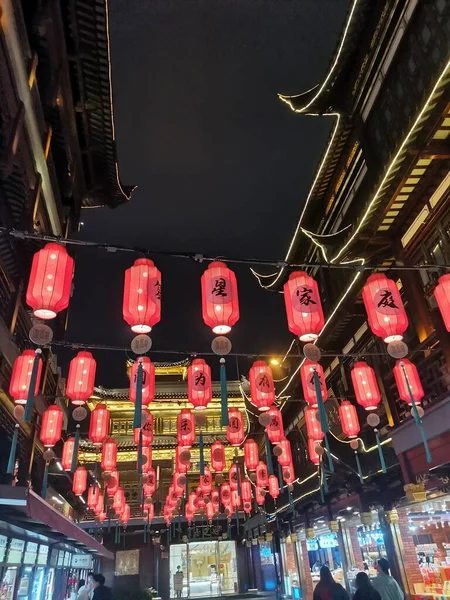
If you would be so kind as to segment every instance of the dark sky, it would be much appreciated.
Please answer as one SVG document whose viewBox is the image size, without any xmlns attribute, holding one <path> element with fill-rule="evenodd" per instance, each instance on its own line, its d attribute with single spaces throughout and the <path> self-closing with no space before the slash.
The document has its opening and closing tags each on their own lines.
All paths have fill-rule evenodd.
<svg viewBox="0 0 450 600">
<path fill-rule="evenodd" d="M 301 93 L 321 81 L 331 60 L 350 1 L 346 0 L 110 0 L 110 17 L 115 118 L 121 178 L 124 183 L 139 185 L 130 203 L 115 210 L 84 210 L 83 238 L 169 251 L 193 251 L 205 254 L 282 259 L 289 245 L 299 214 L 329 132 L 330 120 L 296 115 L 277 99 L 277 93 Z M 78 250 L 74 292 L 70 314 L 68 340 L 127 346 L 133 337 L 121 314 L 124 270 L 134 262 L 134 255 Z M 152 332 L 153 349 L 208 351 L 213 336 L 201 319 L 200 275 L 207 266 L 181 259 L 157 258 L 155 262 L 162 272 L 162 320 Z M 246 267 L 236 267 L 240 295 L 241 317 L 231 335 L 234 351 L 248 353 L 284 353 L 292 338 L 287 328 L 282 295 L 263 291 Z M 107 387 L 126 385 L 123 353 L 97 352 L 99 366 L 97 383 Z M 245 372 L 250 364 L 244 359 L 239 366 Z"/>
</svg>

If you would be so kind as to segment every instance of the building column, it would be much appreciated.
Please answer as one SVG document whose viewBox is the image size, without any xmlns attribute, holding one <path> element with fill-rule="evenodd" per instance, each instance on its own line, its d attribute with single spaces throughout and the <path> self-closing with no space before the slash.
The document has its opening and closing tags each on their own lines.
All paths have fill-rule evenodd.
<svg viewBox="0 0 450 600">
<path fill-rule="evenodd" d="M 342 525 L 342 532 L 343 540 L 349 564 L 348 566 L 356 568 L 362 571 L 364 570 L 364 567 L 362 555 L 357 533 L 357 527 L 354 525 L 348 525 L 344 524 L 346 525 Z"/>
<path fill-rule="evenodd" d="M 313 585 L 310 565 L 309 560 L 306 540 L 301 540 L 297 547 L 300 549 L 300 560 L 302 568 L 303 577 L 301 582 L 302 586 L 303 595 L 304 600 L 312 600 L 313 596 Z"/>
<path fill-rule="evenodd" d="M 247 545 L 248 566 L 249 586 L 250 590 L 254 590 L 256 588 L 255 581 L 255 577 L 254 566 L 252 546 L 254 541 L 257 541 L 252 539 L 246 542 L 246 547 Z"/>
</svg>

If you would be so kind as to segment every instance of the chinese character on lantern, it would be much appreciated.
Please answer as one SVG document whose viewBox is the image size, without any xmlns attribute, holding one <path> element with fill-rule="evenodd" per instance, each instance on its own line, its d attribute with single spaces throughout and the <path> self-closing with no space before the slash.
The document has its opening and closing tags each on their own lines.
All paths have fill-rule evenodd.
<svg viewBox="0 0 450 600">
<path fill-rule="evenodd" d="M 229 480 L 230 488 L 232 491 L 237 490 L 239 485 L 239 481 L 241 480 L 241 475 L 239 467 L 235 464 L 233 463 L 230 468 L 229 473 Z"/>
<path fill-rule="evenodd" d="M 300 368 L 300 374 L 303 392 L 305 400 L 310 406 L 314 407 L 318 405 L 318 401 L 316 391 L 315 379 L 314 372 L 316 372 L 319 380 L 323 403 L 327 400 L 327 390 L 324 372 L 322 366 L 318 363 L 305 359 L 305 360 Z"/>
<path fill-rule="evenodd" d="M 212 328 L 213 332 L 219 335 L 223 335 L 229 333 L 232 327 L 239 319 L 239 307 L 236 275 L 222 262 L 211 262 L 201 278 L 202 300 L 202 306 L 203 318 L 206 325 Z"/>
<path fill-rule="evenodd" d="M 203 359 L 194 359 L 188 369 L 188 398 L 190 403 L 197 409 L 205 409 L 211 400 L 212 396 L 211 371 L 210 368 Z"/>
<path fill-rule="evenodd" d="M 266 465 L 264 462 L 260 461 L 256 469 L 256 475 L 257 479 L 256 482 L 258 487 L 263 488 L 267 487 L 268 483 L 268 470 Z"/>
<path fill-rule="evenodd" d="M 292 272 L 288 280 L 284 286 L 284 296 L 289 329 L 293 333 L 298 336 L 301 341 L 308 342 L 312 342 L 316 340 L 325 322 L 317 282 L 306 273 L 301 272 Z"/>
<path fill-rule="evenodd" d="M 179 445 L 187 447 L 190 447 L 194 444 L 196 436 L 195 431 L 195 425 L 194 416 L 189 409 L 182 409 L 177 417 L 177 440 Z"/>
<path fill-rule="evenodd" d="M 155 369 L 154 365 L 148 357 L 144 356 L 139 359 L 142 365 L 142 405 L 147 405 L 153 401 L 155 394 Z M 136 391 L 139 363 L 139 361 L 135 361 L 131 369 L 130 378 L 129 400 L 134 403 L 136 402 Z"/>
<path fill-rule="evenodd" d="M 130 325 L 133 332 L 140 334 L 144 334 L 149 333 L 156 323 L 160 322 L 161 316 L 161 274 L 151 259 L 141 258 L 135 261 L 132 267 L 126 270 L 125 275 L 123 306 L 123 318 Z"/>
<path fill-rule="evenodd" d="M 408 320 L 398 287 L 394 281 L 388 278 L 383 273 L 376 273 L 369 276 L 363 289 L 362 296 L 368 318 L 369 325 L 374 335 L 381 338 L 387 343 L 402 340 L 404 331 L 408 328 Z"/>
<path fill-rule="evenodd" d="M 245 432 L 243 422 L 243 418 L 241 413 L 238 409 L 234 408 L 230 408 L 228 411 L 229 421 L 226 434 L 228 442 L 233 446 L 240 446 L 243 442 L 245 438 Z"/>
<path fill-rule="evenodd" d="M 250 393 L 250 400 L 253 405 L 261 411 L 268 411 L 275 400 L 275 391 L 272 372 L 271 368 L 263 361 L 255 361 L 249 371 Z"/>
<path fill-rule="evenodd" d="M 284 429 L 283 424 L 282 415 L 279 409 L 275 407 L 271 407 L 266 413 L 270 419 L 268 424 L 265 429 L 269 440 L 272 444 L 276 444 L 280 442 L 284 437 Z"/>
<path fill-rule="evenodd" d="M 147 409 L 142 409 L 142 424 L 141 428 L 134 428 L 134 442 L 137 446 L 139 442 L 139 433 L 142 432 L 142 446 L 148 446 L 153 443 L 154 435 L 154 419 L 152 413 Z"/>
</svg>

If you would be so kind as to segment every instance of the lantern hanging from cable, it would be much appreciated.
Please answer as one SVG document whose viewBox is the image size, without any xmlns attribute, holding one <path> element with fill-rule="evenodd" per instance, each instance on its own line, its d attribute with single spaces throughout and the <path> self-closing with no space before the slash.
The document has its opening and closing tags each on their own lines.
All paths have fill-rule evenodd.
<svg viewBox="0 0 450 600">
<path fill-rule="evenodd" d="M 252 439 L 247 439 L 244 444 L 244 463 L 246 467 L 249 471 L 255 471 L 259 461 L 258 448 L 258 444 Z"/>
<path fill-rule="evenodd" d="M 256 469 L 256 483 L 258 487 L 262 488 L 266 488 L 268 484 L 268 471 L 267 466 L 264 462 L 260 461 Z"/>
<path fill-rule="evenodd" d="M 243 442 L 245 438 L 245 433 L 242 414 L 237 408 L 229 408 L 228 413 L 229 423 L 226 430 L 226 436 L 229 443 L 233 446 L 240 446 Z"/>
<path fill-rule="evenodd" d="M 132 331 L 138 334 L 147 334 L 161 318 L 161 273 L 155 266 L 152 260 L 145 258 L 139 258 L 134 262 L 133 266 L 126 270 L 125 275 L 123 303 L 123 318 L 131 327 Z"/>
<path fill-rule="evenodd" d="M 50 243 L 34 254 L 26 295 L 26 302 L 32 309 L 35 317 L 45 320 L 53 319 L 57 314 L 68 306 L 72 287 L 73 267 L 74 262 L 63 246 L 55 243 Z"/>
<path fill-rule="evenodd" d="M 142 409 L 142 423 L 141 428 L 134 428 L 134 441 L 135 445 L 139 445 L 139 435 L 142 431 L 142 444 L 144 447 L 152 444 L 154 437 L 154 419 L 152 413 L 147 409 Z"/>
<path fill-rule="evenodd" d="M 382 273 L 375 273 L 369 276 L 362 292 L 362 296 L 368 318 L 369 325 L 374 335 L 381 338 L 387 343 L 402 340 L 404 331 L 408 328 L 408 320 L 399 290 L 394 280 L 388 278 Z"/>
<path fill-rule="evenodd" d="M 288 280 L 284 286 L 284 297 L 289 330 L 297 336 L 304 342 L 312 342 L 316 340 L 325 322 L 319 291 L 318 286 L 315 280 L 305 272 L 301 271 L 291 273 Z"/>
<path fill-rule="evenodd" d="M 157 481 L 156 472 L 155 470 L 152 466 L 147 472 L 147 479 L 146 488 L 150 493 L 152 495 L 154 494 L 157 488 Z"/>
<path fill-rule="evenodd" d="M 69 471 L 72 469 L 73 456 L 75 448 L 75 437 L 71 437 L 67 438 L 63 445 L 63 448 L 61 461 L 61 465 L 64 470 Z"/>
<path fill-rule="evenodd" d="M 174 472 L 172 479 L 172 484 L 173 488 L 176 493 L 178 498 L 179 498 L 184 494 L 186 487 L 186 477 L 185 475 L 178 472 Z"/>
<path fill-rule="evenodd" d="M 282 476 L 285 483 L 289 485 L 294 483 L 295 479 L 295 474 L 294 469 L 292 461 L 289 465 L 283 467 L 282 470 Z"/>
<path fill-rule="evenodd" d="M 147 475 L 149 471 L 152 467 L 152 446 L 147 446 L 142 448 L 142 473 Z M 139 465 L 137 465 L 137 468 L 139 468 Z"/>
<path fill-rule="evenodd" d="M 218 514 L 220 509 L 219 491 L 217 489 L 213 489 L 211 493 L 211 502 L 213 506 L 214 510 L 215 513 Z"/>
<path fill-rule="evenodd" d="M 126 503 L 123 511 L 121 515 L 121 521 L 124 526 L 126 526 L 128 523 L 130 519 L 131 515 L 131 511 L 130 507 L 128 503 Z"/>
<path fill-rule="evenodd" d="M 189 458 L 190 454 L 190 447 L 176 446 L 175 451 L 175 465 L 176 471 L 180 473 L 184 473 L 188 472 L 191 468 L 191 463 Z"/>
<path fill-rule="evenodd" d="M 305 420 L 308 438 L 316 441 L 320 441 L 324 438 L 324 434 L 321 429 L 319 418 L 318 409 L 311 407 L 305 408 Z"/>
<path fill-rule="evenodd" d="M 276 444 L 280 442 L 284 437 L 284 430 L 282 416 L 281 411 L 277 408 L 273 406 L 266 413 L 269 417 L 269 421 L 265 429 L 269 440 L 272 444 Z"/>
<path fill-rule="evenodd" d="M 178 506 L 178 500 L 180 496 L 178 492 L 174 487 L 172 483 L 169 487 L 168 495 L 167 497 L 167 501 L 170 507 L 175 508 Z"/>
<path fill-rule="evenodd" d="M 200 475 L 200 486 L 202 490 L 204 495 L 208 495 L 211 493 L 212 489 L 212 476 L 211 472 L 209 468 L 205 466 L 204 469 L 204 475 Z"/>
<path fill-rule="evenodd" d="M 305 360 L 300 368 L 300 374 L 303 392 L 305 400 L 310 406 L 314 407 L 318 406 L 318 402 L 314 378 L 314 371 L 316 371 L 319 381 L 323 402 L 327 401 L 327 391 L 325 377 L 323 368 L 319 363 L 305 359 Z"/>
<path fill-rule="evenodd" d="M 208 502 L 206 505 L 205 513 L 208 520 L 208 521 L 212 521 L 213 518 L 215 513 L 214 508 L 211 502 Z"/>
<path fill-rule="evenodd" d="M 151 503 L 145 505 L 143 511 L 144 509 L 144 515 L 147 521 L 150 522 L 154 519 L 154 507 L 153 503 Z"/>
<path fill-rule="evenodd" d="M 230 505 L 231 499 L 231 488 L 229 484 L 227 483 L 223 483 L 220 487 L 220 500 L 223 506 L 227 507 Z"/>
<path fill-rule="evenodd" d="M 278 462 L 281 466 L 285 466 L 288 467 L 293 462 L 292 458 L 291 445 L 289 441 L 285 438 L 276 446 L 281 450 L 280 454 L 277 454 Z"/>
<path fill-rule="evenodd" d="M 360 431 L 360 426 L 358 417 L 356 407 L 348 401 L 344 399 L 341 403 L 339 407 L 339 416 L 343 432 L 347 437 L 352 438 L 356 438 Z"/>
<path fill-rule="evenodd" d="M 241 475 L 239 467 L 234 463 L 233 463 L 230 468 L 229 473 L 229 480 L 230 488 L 232 491 L 237 490 L 239 486 L 239 482 L 241 479 Z"/>
<path fill-rule="evenodd" d="M 376 409 L 381 400 L 381 396 L 374 370 L 365 362 L 361 361 L 355 363 L 351 373 L 351 377 L 357 402 L 368 411 Z"/>
<path fill-rule="evenodd" d="M 231 506 L 233 511 L 236 512 L 241 506 L 241 498 L 239 494 L 238 490 L 232 490 L 231 495 Z"/>
<path fill-rule="evenodd" d="M 404 359 L 398 360 L 393 370 L 396 384 L 400 398 L 411 406 L 414 400 L 414 404 L 419 404 L 424 396 L 424 392 L 417 368 L 409 359 L 405 358 Z"/>
<path fill-rule="evenodd" d="M 11 375 L 9 390 L 10 395 L 13 397 L 15 404 L 21 405 L 25 405 L 27 401 L 33 370 L 34 361 L 37 357 L 38 362 L 34 388 L 31 390 L 33 397 L 38 394 L 42 372 L 42 359 L 38 356 L 34 350 L 27 349 L 15 359 Z"/>
<path fill-rule="evenodd" d="M 94 509 L 93 509 L 97 516 L 101 514 L 103 512 L 104 508 L 104 497 L 102 493 L 99 493 L 97 503 Z"/>
<path fill-rule="evenodd" d="M 109 438 L 104 441 L 102 447 L 101 466 L 103 470 L 108 472 L 114 470 L 117 464 L 117 457 L 118 447 L 117 442 L 113 439 Z"/>
<path fill-rule="evenodd" d="M 239 308 L 237 284 L 235 273 L 227 267 L 225 263 L 221 262 L 211 262 L 201 278 L 202 300 L 202 311 L 205 324 L 210 327 L 215 334 L 221 335 L 225 335 L 230 332 L 232 327 L 239 319 Z"/>
<path fill-rule="evenodd" d="M 66 394 L 71 400 L 74 405 L 82 405 L 92 396 L 94 388 L 96 369 L 96 362 L 90 352 L 81 351 L 70 362 L 67 382 L 66 387 Z"/>
<path fill-rule="evenodd" d="M 84 467 L 80 466 L 76 470 L 73 477 L 73 483 L 72 490 L 75 495 L 80 496 L 86 491 L 87 485 L 87 472 Z"/>
<path fill-rule="evenodd" d="M 188 522 L 188 523 L 192 523 L 195 517 L 195 515 L 194 511 L 191 510 L 188 504 L 186 504 L 185 509 L 185 517 Z"/>
<path fill-rule="evenodd" d="M 204 509 L 205 507 L 205 495 L 201 487 L 199 485 L 196 489 L 197 505 L 200 510 Z"/>
<path fill-rule="evenodd" d="M 125 496 L 123 488 L 119 486 L 119 487 L 115 494 L 114 493 L 113 502 L 113 509 L 115 513 L 120 515 L 123 511 L 126 503 Z"/>
<path fill-rule="evenodd" d="M 245 479 L 244 479 L 241 484 L 241 497 L 245 506 L 245 503 L 251 503 L 253 495 L 252 492 L 252 486 L 249 480 Z"/>
<path fill-rule="evenodd" d="M 189 402 L 193 405 L 195 409 L 205 409 L 212 399 L 211 369 L 207 363 L 202 359 L 194 359 L 188 369 L 188 396 Z"/>
<path fill-rule="evenodd" d="M 435 298 L 443 320 L 446 329 L 450 332 L 450 273 L 441 276 L 438 281 L 438 285 L 436 287 L 434 292 Z"/>
<path fill-rule="evenodd" d="M 268 411 L 276 399 L 272 371 L 269 365 L 264 361 L 255 361 L 249 371 L 250 393 L 250 401 L 259 411 Z"/>
<path fill-rule="evenodd" d="M 182 409 L 177 417 L 177 436 L 178 444 L 182 446 L 191 447 L 195 442 L 196 435 L 195 432 L 195 422 L 193 413 L 188 409 Z"/>
<path fill-rule="evenodd" d="M 255 500 L 258 506 L 263 506 L 265 502 L 265 491 L 262 487 L 256 486 L 255 491 Z"/>
<path fill-rule="evenodd" d="M 216 473 L 221 473 L 225 470 L 226 466 L 225 448 L 222 442 L 217 440 L 211 445 L 211 466 L 212 470 Z"/>
<path fill-rule="evenodd" d="M 100 492 L 100 487 L 97 485 L 91 485 L 88 489 L 87 504 L 88 508 L 92 510 L 95 510 L 99 502 Z"/>
<path fill-rule="evenodd" d="M 309 459 L 313 464 L 317 466 L 320 464 L 321 456 L 318 454 L 316 448 L 321 445 L 317 442 L 309 438 L 308 443 L 308 453 Z"/>
<path fill-rule="evenodd" d="M 107 517 L 107 513 L 105 512 L 100 512 L 102 513 L 98 514 L 98 519 L 100 522 L 104 522 L 105 521 Z"/>
<path fill-rule="evenodd" d="M 44 411 L 42 417 L 40 435 L 40 440 L 46 448 L 50 448 L 56 445 L 57 442 L 61 439 L 64 413 L 58 405 L 52 405 Z"/>
<path fill-rule="evenodd" d="M 109 432 L 109 412 L 105 404 L 98 404 L 91 413 L 89 431 L 88 437 L 93 444 L 99 446 L 106 440 Z"/>
<path fill-rule="evenodd" d="M 268 478 L 268 489 L 270 496 L 274 499 L 278 498 L 280 493 L 279 481 L 276 475 L 270 475 Z"/>
<path fill-rule="evenodd" d="M 153 401 L 155 394 L 155 367 L 151 360 L 144 355 L 134 362 L 131 369 L 130 378 L 129 398 L 131 402 L 136 403 L 138 373 L 139 363 L 142 367 L 141 403 L 141 405 L 145 406 L 149 404 Z"/>
</svg>

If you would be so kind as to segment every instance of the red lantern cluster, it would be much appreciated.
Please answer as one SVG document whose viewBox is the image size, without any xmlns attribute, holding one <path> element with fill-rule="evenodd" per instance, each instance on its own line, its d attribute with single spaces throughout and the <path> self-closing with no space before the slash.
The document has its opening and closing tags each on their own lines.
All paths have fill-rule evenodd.
<svg viewBox="0 0 450 600">
<path fill-rule="evenodd" d="M 244 445 L 244 461 L 245 465 L 248 470 L 253 471 L 257 468 L 259 461 L 258 449 L 258 445 L 255 441 L 251 439 L 247 439 Z"/>
<path fill-rule="evenodd" d="M 142 405 L 146 406 L 153 401 L 155 394 L 155 367 L 148 357 L 144 356 L 135 361 L 131 369 L 130 380 L 129 398 L 131 402 L 135 403 L 136 399 L 136 391 L 137 379 L 139 364 L 140 362 L 142 365 Z"/>
<path fill-rule="evenodd" d="M 26 302 L 33 310 L 34 315 L 38 318 L 46 320 L 53 319 L 57 313 L 67 308 L 70 299 L 73 271 L 73 260 L 68 254 L 65 248 L 55 243 L 50 243 L 34 254 L 26 296 Z"/>
<path fill-rule="evenodd" d="M 219 335 L 223 335 L 229 333 L 232 327 L 239 319 L 239 308 L 237 284 L 235 273 L 231 270 L 222 262 L 211 262 L 201 278 L 202 300 L 202 308 L 203 318 L 206 325 L 212 328 L 213 332 Z"/>
<path fill-rule="evenodd" d="M 394 280 L 387 278 L 383 273 L 373 273 L 367 280 L 362 292 L 362 296 L 368 318 L 369 325 L 374 335 L 381 338 L 387 343 L 402 340 L 404 331 L 408 328 L 408 320 L 398 287 Z"/>
<path fill-rule="evenodd" d="M 450 274 L 448 273 L 439 278 L 438 284 L 435 289 L 434 295 L 442 317 L 446 329 L 450 332 Z"/>
<path fill-rule="evenodd" d="M 26 404 L 32 373 L 34 362 L 36 355 L 35 351 L 27 349 L 15 359 L 12 371 L 9 390 L 10 395 L 12 396 L 16 404 L 21 405 L 25 405 Z M 38 369 L 35 386 L 33 393 L 34 397 L 38 394 L 42 372 L 42 359 L 39 357 Z"/>
<path fill-rule="evenodd" d="M 96 368 L 96 362 L 90 352 L 81 351 L 77 355 L 70 363 L 68 377 L 66 387 L 66 394 L 71 400 L 74 405 L 82 405 L 91 397 L 94 388 Z"/>
<path fill-rule="evenodd" d="M 108 472 L 112 471 L 116 468 L 117 462 L 117 457 L 118 447 L 117 442 L 113 439 L 107 439 L 103 442 L 102 449 L 101 466 L 103 470 Z"/>
<path fill-rule="evenodd" d="M 308 438 L 316 442 L 320 441 L 324 438 L 324 434 L 322 431 L 319 419 L 319 414 L 317 409 L 311 407 L 307 407 L 305 411 L 305 419 Z"/>
<path fill-rule="evenodd" d="M 265 429 L 269 440 L 272 444 L 276 444 L 280 442 L 284 437 L 284 430 L 282 416 L 281 411 L 275 407 L 271 407 L 266 413 L 270 419 Z"/>
<path fill-rule="evenodd" d="M 195 442 L 196 437 L 195 428 L 195 422 L 193 413 L 188 409 L 182 409 L 177 417 L 177 441 L 180 446 L 191 447 Z"/>
<path fill-rule="evenodd" d="M 72 460 L 75 447 L 75 439 L 73 436 L 68 438 L 64 443 L 63 448 L 61 462 L 62 468 L 65 470 L 71 470 L 72 464 Z"/>
<path fill-rule="evenodd" d="M 229 443 L 233 446 L 240 446 L 243 442 L 245 438 L 245 433 L 242 414 L 238 409 L 234 408 L 229 408 L 228 412 L 229 422 L 227 427 L 226 436 Z"/>
<path fill-rule="evenodd" d="M 305 400 L 310 406 L 314 407 L 318 405 L 315 383 L 314 371 L 316 371 L 319 381 L 323 402 L 327 401 L 327 390 L 324 372 L 322 367 L 319 363 L 305 359 L 305 360 L 300 368 L 300 374 L 303 392 Z"/>
<path fill-rule="evenodd" d="M 40 435 L 40 439 L 44 446 L 48 448 L 54 447 L 61 438 L 64 413 L 58 405 L 52 405 L 44 411 L 42 418 Z"/>
<path fill-rule="evenodd" d="M 85 468 L 80 466 L 76 470 L 74 474 L 72 490 L 75 495 L 80 496 L 86 491 L 87 485 L 87 472 Z"/>
<path fill-rule="evenodd" d="M 354 364 L 354 366 L 351 372 L 351 377 L 357 402 L 367 411 L 376 409 L 381 400 L 381 395 L 374 371 L 367 363 L 362 361 Z"/>
<path fill-rule="evenodd" d="M 94 445 L 101 445 L 107 438 L 109 431 L 109 412 L 106 405 L 99 403 L 91 413 L 89 431 L 88 437 Z"/>
<path fill-rule="evenodd" d="M 195 409 L 205 409 L 212 399 L 211 369 L 210 368 L 203 359 L 194 359 L 188 369 L 188 396 L 189 402 L 193 405 Z"/>
<path fill-rule="evenodd" d="M 411 405 L 413 400 L 415 404 L 419 404 L 424 396 L 424 392 L 417 368 L 409 359 L 403 358 L 405 359 L 398 360 L 393 370 L 395 381 L 401 399 Z"/>
<path fill-rule="evenodd" d="M 125 275 L 123 306 L 123 318 L 130 325 L 133 332 L 140 334 L 144 334 L 149 333 L 156 323 L 160 322 L 161 316 L 161 274 L 151 259 L 141 258 L 135 261 L 133 266 L 126 270 Z"/>
<path fill-rule="evenodd" d="M 226 464 L 225 450 L 224 446 L 222 442 L 217 440 L 211 445 L 211 466 L 213 471 L 217 473 L 221 473 L 225 470 Z"/>
<path fill-rule="evenodd" d="M 268 411 L 275 400 L 275 391 L 272 372 L 271 368 L 267 365 L 265 361 L 255 361 L 252 366 L 249 372 L 250 392 L 250 400 L 253 405 L 261 411 Z"/>
<path fill-rule="evenodd" d="M 348 401 L 344 400 L 339 407 L 339 416 L 343 432 L 347 437 L 352 438 L 356 438 L 360 431 L 360 427 L 359 420 L 357 414 L 356 407 Z"/>
<path fill-rule="evenodd" d="M 298 272 L 292 272 L 288 280 L 284 286 L 284 297 L 288 322 L 289 330 L 293 333 L 298 336 L 301 341 L 308 342 L 315 342 L 325 322 L 317 282 L 305 272 L 300 271 Z"/>
</svg>

